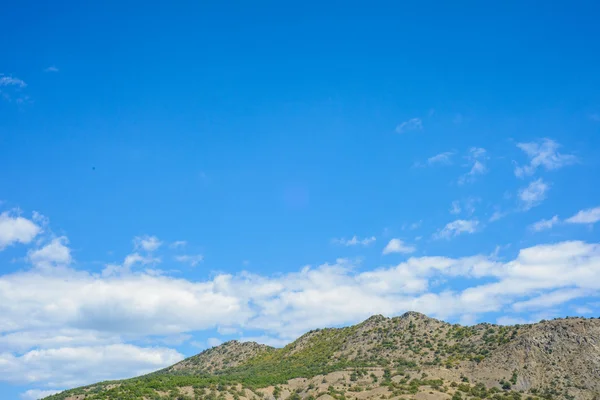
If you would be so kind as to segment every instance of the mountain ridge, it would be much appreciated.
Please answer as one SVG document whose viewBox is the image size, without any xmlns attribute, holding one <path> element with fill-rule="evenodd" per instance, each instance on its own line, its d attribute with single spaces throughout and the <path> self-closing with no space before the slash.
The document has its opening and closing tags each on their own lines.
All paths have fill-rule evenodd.
<svg viewBox="0 0 600 400">
<path fill-rule="evenodd" d="M 283 398 L 282 389 L 301 390 L 292 400 L 329 400 L 328 395 L 336 400 L 381 398 L 400 399 L 416 398 L 449 399 L 468 392 L 474 398 L 502 398 L 524 396 L 533 398 L 598 399 L 600 394 L 600 319 L 570 317 L 531 324 L 504 326 L 487 323 L 465 326 L 444 322 L 417 312 L 408 312 L 396 317 L 373 316 L 354 326 L 311 330 L 282 348 L 276 348 L 254 342 L 229 341 L 188 358 L 174 365 L 144 376 L 123 381 L 104 382 L 64 392 L 47 398 L 54 400 L 139 399 L 195 399 L 212 400 L 211 395 L 220 400 L 281 400 L 292 396 L 292 390 Z M 333 392 L 321 382 L 334 378 Z M 371 382 L 361 381 L 365 372 L 371 378 Z M 251 392 L 240 396 L 239 386 Z M 235 386 L 237 397 L 230 394 Z M 354 384 L 341 382 L 347 378 Z"/>
</svg>

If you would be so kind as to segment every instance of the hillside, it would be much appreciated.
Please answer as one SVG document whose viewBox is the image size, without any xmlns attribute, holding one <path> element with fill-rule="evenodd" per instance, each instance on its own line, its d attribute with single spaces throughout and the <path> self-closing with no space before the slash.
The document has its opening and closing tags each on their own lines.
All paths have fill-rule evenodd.
<svg viewBox="0 0 600 400">
<path fill-rule="evenodd" d="M 250 342 L 231 341 L 149 375 L 124 381 L 105 382 L 64 392 L 47 398 L 54 400 L 140 399 L 266 400 L 307 400 L 426 399 L 491 398 L 600 399 L 600 319 L 567 318 L 527 325 L 503 326 L 484 324 L 469 326 L 452 325 L 412 311 L 394 318 L 374 316 L 359 324 L 350 327 L 321 329 L 308 332 L 284 348 L 278 349 Z"/>
</svg>

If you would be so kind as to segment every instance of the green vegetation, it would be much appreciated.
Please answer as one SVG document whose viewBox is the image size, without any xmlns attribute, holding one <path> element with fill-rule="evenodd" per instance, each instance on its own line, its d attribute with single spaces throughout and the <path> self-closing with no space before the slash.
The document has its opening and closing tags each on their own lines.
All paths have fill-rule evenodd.
<svg viewBox="0 0 600 400">
<path fill-rule="evenodd" d="M 434 379 L 430 376 L 437 366 L 454 370 L 466 363 L 480 363 L 494 351 L 516 339 L 528 325 L 507 327 L 484 324 L 468 327 L 447 324 L 414 313 L 407 317 L 392 318 L 373 317 L 359 325 L 345 328 L 316 330 L 309 332 L 284 348 L 276 349 L 255 344 L 232 342 L 210 349 L 179 364 L 145 376 L 116 382 L 104 382 L 51 396 L 47 400 L 62 400 L 73 395 L 86 395 L 85 400 L 128 400 L 144 398 L 148 400 L 166 399 L 173 400 L 273 400 L 314 400 L 325 393 L 337 400 L 355 398 L 358 393 L 382 387 L 389 392 L 380 398 L 406 398 L 423 390 L 445 392 L 455 399 L 486 399 L 525 400 L 521 393 L 512 390 L 519 380 L 518 371 L 514 370 L 508 380 L 502 379 L 495 388 L 486 388 L 482 383 L 470 382 L 469 377 L 461 375 L 458 383 Z M 309 383 L 301 389 L 290 391 L 280 386 L 295 378 L 311 378 L 336 371 L 346 371 L 347 381 L 327 383 L 330 377 L 324 377 Z M 530 399 L 568 397 L 558 386 L 530 391 Z M 273 386 L 273 397 L 257 389 Z"/>
</svg>

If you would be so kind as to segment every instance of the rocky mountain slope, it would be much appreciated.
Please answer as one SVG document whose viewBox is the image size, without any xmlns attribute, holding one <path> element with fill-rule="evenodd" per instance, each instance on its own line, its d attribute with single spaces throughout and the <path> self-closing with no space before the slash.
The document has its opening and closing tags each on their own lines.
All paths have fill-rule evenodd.
<svg viewBox="0 0 600 400">
<path fill-rule="evenodd" d="M 600 399 L 600 319 L 567 318 L 527 325 L 503 326 L 484 324 L 469 326 L 453 325 L 413 312 L 394 318 L 374 316 L 356 326 L 315 330 L 307 333 L 285 347 L 278 349 L 250 342 L 243 343 L 232 341 L 205 351 L 170 367 L 146 376 L 123 381 L 105 382 L 64 392 L 47 398 L 54 400 L 134 399 L 279 400 L 454 399 Z"/>
</svg>

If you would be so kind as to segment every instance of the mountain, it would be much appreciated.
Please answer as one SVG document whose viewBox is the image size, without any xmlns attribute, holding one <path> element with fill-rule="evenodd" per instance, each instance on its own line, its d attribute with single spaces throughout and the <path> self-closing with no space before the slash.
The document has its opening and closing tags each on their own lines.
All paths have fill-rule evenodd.
<svg viewBox="0 0 600 400">
<path fill-rule="evenodd" d="M 378 314 L 355 326 L 312 330 L 283 348 L 278 349 L 252 342 L 231 341 L 210 349 L 157 372 L 130 380 L 104 382 L 63 392 L 47 398 L 54 400 L 140 399 L 265 400 L 298 400 L 441 399 L 600 399 L 600 319 L 568 318 L 523 325 L 502 326 L 485 323 L 472 326 L 462 326 L 437 320 L 415 312 L 388 319 Z"/>
</svg>

